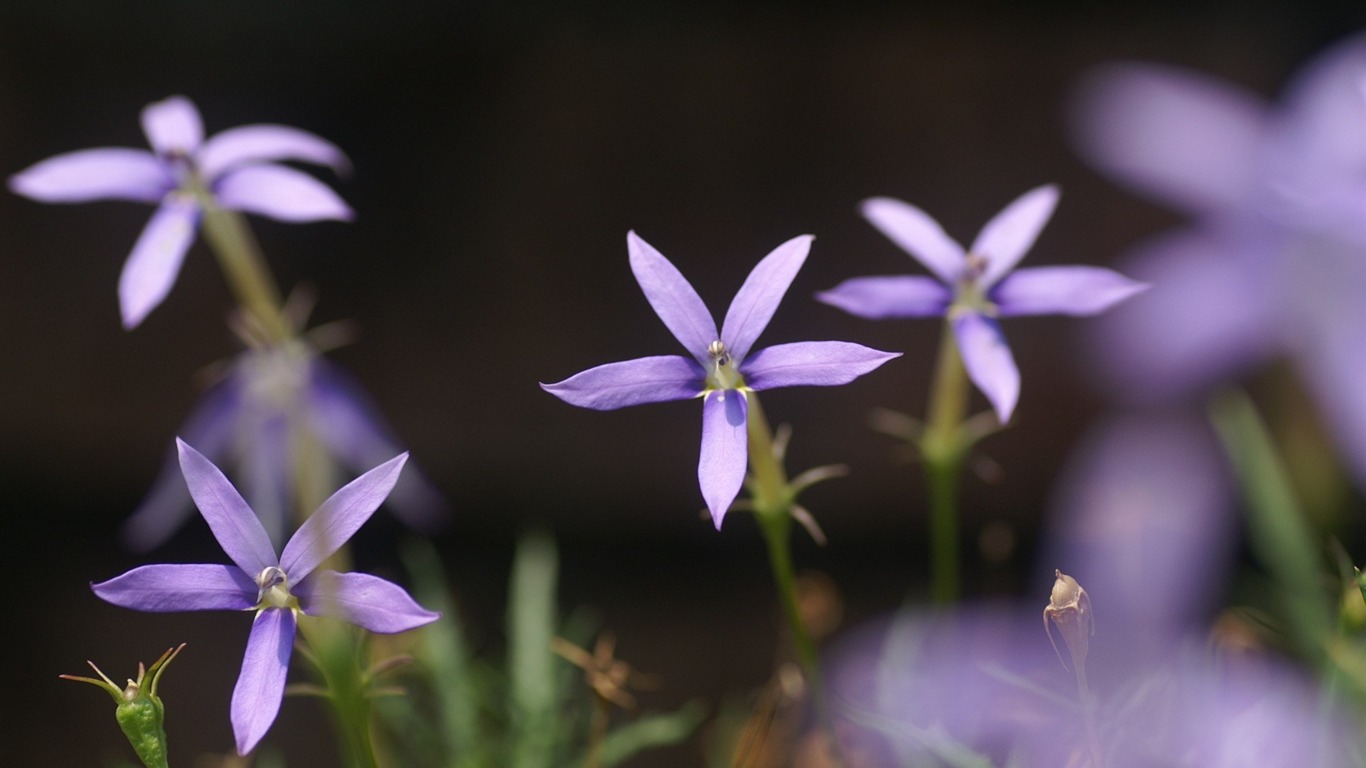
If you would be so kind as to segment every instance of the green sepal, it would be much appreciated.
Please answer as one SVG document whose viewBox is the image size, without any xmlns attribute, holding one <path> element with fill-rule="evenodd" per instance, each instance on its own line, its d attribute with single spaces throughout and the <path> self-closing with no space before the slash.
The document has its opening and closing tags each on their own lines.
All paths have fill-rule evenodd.
<svg viewBox="0 0 1366 768">
<path fill-rule="evenodd" d="M 130 679 L 125 687 L 121 689 L 91 662 L 87 662 L 101 679 L 64 675 L 59 677 L 93 684 L 111 694 L 117 703 L 115 715 L 116 720 L 135 752 L 146 768 L 168 768 L 167 739 L 164 727 L 165 707 L 156 693 L 161 675 L 165 668 L 186 645 L 182 644 L 178 647 L 169 649 L 148 668 L 140 664 L 136 680 Z"/>
</svg>

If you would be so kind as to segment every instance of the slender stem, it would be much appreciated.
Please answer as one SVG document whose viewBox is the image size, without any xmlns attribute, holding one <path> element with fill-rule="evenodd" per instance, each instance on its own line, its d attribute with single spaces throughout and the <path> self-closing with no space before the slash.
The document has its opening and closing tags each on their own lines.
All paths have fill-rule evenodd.
<svg viewBox="0 0 1366 768">
<path fill-rule="evenodd" d="M 307 656 L 315 660 L 328 692 L 329 707 L 340 747 L 348 768 L 378 768 L 371 732 L 371 711 L 370 700 L 366 694 L 364 676 L 360 668 L 354 634 L 338 622 L 304 616 L 299 623 L 301 641 L 306 642 L 311 652 Z"/>
<path fill-rule="evenodd" d="M 1081 701 L 1084 724 L 1088 745 L 1091 756 L 1092 768 L 1104 768 L 1103 760 L 1095 722 L 1094 706 L 1087 681 L 1084 665 L 1084 659 L 1073 654 L 1074 665 L 1076 673 L 1079 695 Z"/>
<path fill-rule="evenodd" d="M 751 488 L 756 515 L 765 538 L 772 572 L 798 660 L 806 676 L 818 718 L 829 739 L 831 756 L 836 766 L 843 765 L 842 754 L 829 705 L 815 645 L 801 618 L 790 546 L 791 508 L 793 497 L 785 472 L 774 450 L 772 432 L 756 394 L 751 392 L 748 396 L 748 417 L 747 422 Z"/>
<path fill-rule="evenodd" d="M 238 304 L 255 319 L 270 341 L 278 342 L 288 339 L 294 332 L 283 311 L 280 294 L 265 264 L 259 248 L 251 231 L 240 213 L 219 207 L 211 194 L 197 182 L 191 182 L 191 188 L 195 193 L 202 210 L 202 231 L 217 259 Z"/>
<path fill-rule="evenodd" d="M 962 425 L 965 419 L 969 392 L 967 375 L 959 354 L 951 323 L 946 320 L 940 344 L 924 432 L 921 438 L 921 454 L 924 462 L 930 505 L 932 580 L 934 601 L 942 605 L 954 602 L 960 593 L 959 529 L 957 489 L 965 451 Z"/>
</svg>

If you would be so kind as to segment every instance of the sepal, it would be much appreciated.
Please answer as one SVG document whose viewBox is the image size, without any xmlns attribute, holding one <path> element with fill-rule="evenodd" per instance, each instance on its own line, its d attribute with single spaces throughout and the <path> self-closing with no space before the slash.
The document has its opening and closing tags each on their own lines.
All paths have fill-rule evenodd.
<svg viewBox="0 0 1366 768">
<path fill-rule="evenodd" d="M 156 693 L 162 672 L 184 647 L 184 643 L 177 647 L 166 651 L 148 668 L 140 663 L 136 680 L 130 679 L 122 689 L 115 684 L 92 662 L 86 661 L 101 679 L 61 674 L 61 678 L 94 684 L 111 694 L 117 704 L 115 718 L 137 755 L 146 768 L 167 768 L 167 739 L 164 727 L 165 707 Z"/>
</svg>

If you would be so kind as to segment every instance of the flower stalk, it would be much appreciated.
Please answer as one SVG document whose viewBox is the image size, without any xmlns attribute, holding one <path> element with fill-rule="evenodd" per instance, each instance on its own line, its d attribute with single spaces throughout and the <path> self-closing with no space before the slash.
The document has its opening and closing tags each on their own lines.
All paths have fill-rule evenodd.
<svg viewBox="0 0 1366 768">
<path fill-rule="evenodd" d="M 957 600 L 961 593 L 959 540 L 958 487 L 963 461 L 972 439 L 965 426 L 969 382 L 955 339 L 951 322 L 945 322 L 930 395 L 925 429 L 920 438 L 920 451 L 924 464 L 930 504 L 932 594 L 936 604 L 947 605 Z"/>
<path fill-rule="evenodd" d="M 754 512 L 766 541 L 771 568 L 798 660 L 806 676 L 818 719 L 829 738 L 831 751 L 836 765 L 842 765 L 841 753 L 814 641 L 802 620 L 792 559 L 790 531 L 798 488 L 789 482 L 782 464 L 780 446 L 776 445 L 769 425 L 756 393 L 748 392 L 748 444 L 750 475 L 749 484 Z"/>
</svg>

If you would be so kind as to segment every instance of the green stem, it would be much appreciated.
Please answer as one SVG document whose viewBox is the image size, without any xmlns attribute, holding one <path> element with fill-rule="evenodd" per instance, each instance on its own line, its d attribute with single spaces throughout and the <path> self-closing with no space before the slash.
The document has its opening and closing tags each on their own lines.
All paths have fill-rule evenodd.
<svg viewBox="0 0 1366 768">
<path fill-rule="evenodd" d="M 930 505 L 932 580 L 934 601 L 942 606 L 954 602 L 960 595 L 960 577 L 958 499 L 957 490 L 965 452 L 965 440 L 962 426 L 965 419 L 969 392 L 967 375 L 959 354 L 951 323 L 945 321 L 929 402 L 925 431 L 921 437 L 920 448 L 925 467 Z"/>
<path fill-rule="evenodd" d="M 220 208 L 209 192 L 196 182 L 192 182 L 191 187 L 200 204 L 202 212 L 202 231 L 217 259 L 236 301 L 258 324 L 268 341 L 279 342 L 291 337 L 294 331 L 283 311 L 280 295 L 266 266 L 258 245 L 243 216 L 238 212 Z"/>
<path fill-rule="evenodd" d="M 354 635 L 346 626 L 334 621 L 302 616 L 299 623 L 300 639 L 306 643 L 311 652 L 307 656 L 315 661 L 326 688 L 334 727 L 345 763 L 348 768 L 379 768 L 371 733 L 371 708 Z"/>
<path fill-rule="evenodd" d="M 806 677 L 818 718 L 830 741 L 830 753 L 836 765 L 843 765 L 839 743 L 827 698 L 815 645 L 801 618 L 790 544 L 791 512 L 793 493 L 787 481 L 786 474 L 774 450 L 772 432 L 755 392 L 748 394 L 748 412 L 747 423 L 751 489 L 756 515 L 765 538 L 772 572 L 798 660 Z"/>
</svg>

